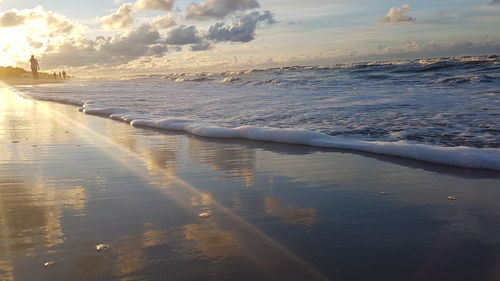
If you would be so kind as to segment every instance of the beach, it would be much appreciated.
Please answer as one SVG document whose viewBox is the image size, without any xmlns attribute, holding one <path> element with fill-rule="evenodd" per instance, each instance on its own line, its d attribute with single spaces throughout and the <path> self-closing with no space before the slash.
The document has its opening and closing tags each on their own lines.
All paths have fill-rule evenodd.
<svg viewBox="0 0 500 281">
<path fill-rule="evenodd" d="M 19 97 L 16 89 L 2 88 L 0 96 L 0 280 L 353 280 L 498 280 L 500 264 L 499 190 L 500 174 L 496 171 L 455 167 L 396 157 L 354 151 L 229 138 L 225 139 L 196 136 L 187 132 L 140 127 L 80 112 L 74 106 Z"/>
<path fill-rule="evenodd" d="M 0 83 L 11 86 L 22 85 L 37 85 L 46 84 L 63 83 L 64 81 L 65 80 L 57 79 L 41 79 L 37 80 L 30 78 L 2 78 L 4 79 L 0 79 Z"/>
</svg>

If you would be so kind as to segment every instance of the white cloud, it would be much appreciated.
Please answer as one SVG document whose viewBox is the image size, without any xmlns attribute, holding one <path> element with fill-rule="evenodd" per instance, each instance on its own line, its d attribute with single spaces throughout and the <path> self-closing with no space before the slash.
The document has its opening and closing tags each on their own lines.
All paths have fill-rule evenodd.
<svg viewBox="0 0 500 281">
<path fill-rule="evenodd" d="M 222 42 L 226 41 L 231 42 L 248 42 L 253 40 L 255 36 L 255 30 L 259 22 L 265 22 L 268 24 L 272 24 L 276 23 L 271 12 L 267 11 L 262 14 L 258 12 L 253 12 L 240 18 L 239 20 L 231 25 L 227 25 L 223 23 L 218 23 L 210 27 L 207 35 L 207 39 L 212 40 L 218 42 Z"/>
<path fill-rule="evenodd" d="M 385 17 L 379 20 L 378 22 L 384 24 L 391 24 L 405 22 L 411 22 L 415 21 L 415 19 L 406 15 L 410 8 L 409 4 L 405 4 L 400 8 L 395 8 L 393 7 L 389 9 Z"/>
<path fill-rule="evenodd" d="M 166 45 L 159 42 L 161 38 L 158 32 L 147 25 L 143 25 L 125 34 L 119 34 L 113 37 L 98 37 L 93 40 L 82 38 L 68 40 L 61 44 L 52 45 L 45 54 L 41 56 L 40 61 L 48 68 L 55 68 L 63 65 L 65 66 L 78 67 L 92 65 L 106 65 L 110 66 L 123 64 L 144 56 L 149 56 L 151 57 L 164 55 L 168 49 Z"/>
<path fill-rule="evenodd" d="M 122 29 L 127 28 L 131 26 L 133 22 L 132 14 L 134 10 L 133 8 L 133 4 L 127 3 L 119 8 L 116 12 L 109 15 L 98 18 L 99 23 L 106 29 Z"/>
<path fill-rule="evenodd" d="M 19 14 L 17 11 L 11 11 L 13 10 L 5 12 L 3 15 L 0 16 L 0 27 L 10 27 L 20 25 L 24 23 L 25 18 L 24 16 Z"/>
<path fill-rule="evenodd" d="M 10 27 L 24 25 L 35 25 L 49 33 L 53 35 L 62 34 L 69 34 L 78 29 L 86 29 L 81 25 L 73 23 L 64 16 L 53 12 L 44 10 L 43 6 L 37 6 L 36 8 L 19 10 L 15 9 L 10 10 L 0 15 L 0 27 Z"/>
<path fill-rule="evenodd" d="M 136 9 L 139 10 L 160 10 L 171 11 L 173 6 L 174 0 L 138 0 L 136 4 Z"/>
<path fill-rule="evenodd" d="M 187 8 L 186 14 L 186 18 L 191 19 L 201 20 L 212 19 L 221 19 L 230 14 L 236 11 L 241 11 L 249 9 L 259 8 L 260 6 L 257 0 L 207 0 L 206 2 L 201 4 L 191 3 Z"/>
<path fill-rule="evenodd" d="M 152 20 L 151 25 L 152 26 L 157 29 L 164 29 L 172 27 L 178 24 L 176 22 L 174 19 L 173 15 L 170 13 L 169 14 L 157 17 Z"/>
<path fill-rule="evenodd" d="M 109 15 L 101 17 L 97 19 L 100 24 L 106 29 L 125 29 L 130 27 L 133 23 L 133 16 L 132 18 L 134 12 L 152 10 L 164 10 L 168 11 L 172 10 L 174 0 L 138 0 L 135 4 L 129 3 L 124 4 L 119 7 L 117 11 Z M 175 25 L 175 21 L 167 15 L 163 17 L 157 18 L 154 24 L 160 29 Z M 115 1 L 115 4 L 122 1 Z"/>
</svg>

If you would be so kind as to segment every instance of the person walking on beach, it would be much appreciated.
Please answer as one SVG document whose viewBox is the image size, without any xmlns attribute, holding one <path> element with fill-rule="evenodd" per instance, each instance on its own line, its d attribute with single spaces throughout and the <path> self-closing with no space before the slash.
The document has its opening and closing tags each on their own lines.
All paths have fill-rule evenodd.
<svg viewBox="0 0 500 281">
<path fill-rule="evenodd" d="M 34 79 L 36 80 L 40 79 L 38 77 L 38 71 L 40 68 L 38 62 L 35 58 L 34 55 L 31 55 L 30 64 L 31 62 L 31 68 L 33 75 Z"/>
<path fill-rule="evenodd" d="M 62 74 L 64 79 L 66 79 L 66 73 L 64 69 L 62 72 Z"/>
<path fill-rule="evenodd" d="M 53 74 L 54 79 L 57 79 L 57 75 L 55 71 Z"/>
</svg>

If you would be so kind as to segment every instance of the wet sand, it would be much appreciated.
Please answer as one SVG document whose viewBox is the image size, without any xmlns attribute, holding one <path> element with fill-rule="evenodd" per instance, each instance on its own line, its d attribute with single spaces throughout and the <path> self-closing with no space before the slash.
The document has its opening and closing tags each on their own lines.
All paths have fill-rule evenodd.
<svg viewBox="0 0 500 281">
<path fill-rule="evenodd" d="M 65 80 L 55 79 L 43 79 L 35 80 L 31 78 L 0 78 L 0 88 L 6 87 L 6 86 L 27 85 L 35 85 L 46 84 L 63 83 L 64 81 Z"/>
<path fill-rule="evenodd" d="M 81 113 L 73 106 L 22 99 L 6 89 L 0 89 L 0 280 L 371 280 L 498 280 L 500 273 L 500 174 L 496 172 L 455 168 L 369 154 L 317 149 L 308 147 L 234 140 L 216 140 L 169 132 L 137 128 L 124 123 Z M 95 250 L 98 244 L 110 245 L 106 250 Z"/>
</svg>

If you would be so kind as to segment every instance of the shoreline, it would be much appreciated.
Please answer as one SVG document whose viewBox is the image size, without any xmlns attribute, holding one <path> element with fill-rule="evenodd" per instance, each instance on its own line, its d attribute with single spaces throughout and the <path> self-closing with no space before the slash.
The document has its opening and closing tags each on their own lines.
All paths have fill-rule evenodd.
<svg viewBox="0 0 500 281">
<path fill-rule="evenodd" d="M 64 83 L 65 81 L 66 80 L 54 79 L 42 79 L 36 80 L 32 78 L 1 78 L 0 81 L 0 88 L 7 86 L 11 86 L 32 85 L 53 84 L 60 83 Z"/>
<path fill-rule="evenodd" d="M 495 276 L 497 255 L 483 255 L 499 248 L 500 230 L 490 223 L 500 216 L 500 207 L 495 199 L 500 197 L 500 174 L 478 170 L 451 168 L 420 162 L 388 157 L 369 157 L 365 154 L 316 149 L 305 146 L 251 141 L 210 139 L 172 132 L 138 128 L 110 119 L 79 113 L 73 106 L 21 98 L 6 88 L 0 104 L 0 230 L 0 280 L 66 280 L 69 275 L 74 280 L 159 280 L 163 279 L 202 280 L 407 280 L 411 279 L 439 281 L 483 280 L 485 275 Z M 106 244 L 106 250 L 96 250 L 99 244 Z M 454 268 L 449 272 L 443 272 L 442 268 Z"/>
<path fill-rule="evenodd" d="M 163 119 L 148 119 L 127 110 L 112 107 L 96 108 L 85 107 L 85 102 L 70 99 L 64 100 L 40 98 L 32 98 L 36 100 L 67 104 L 78 107 L 83 113 L 123 122 L 136 127 L 181 132 L 196 136 L 209 138 L 222 139 L 247 140 L 261 142 L 271 142 L 281 144 L 303 145 L 323 149 L 343 150 L 350 152 L 360 152 L 434 164 L 458 168 L 484 170 L 500 172 L 500 150 L 494 149 L 463 146 L 452 147 L 402 141 L 371 141 L 345 138 L 326 134 L 305 129 L 287 129 L 260 127 L 254 126 L 225 127 L 195 120 Z"/>
</svg>

